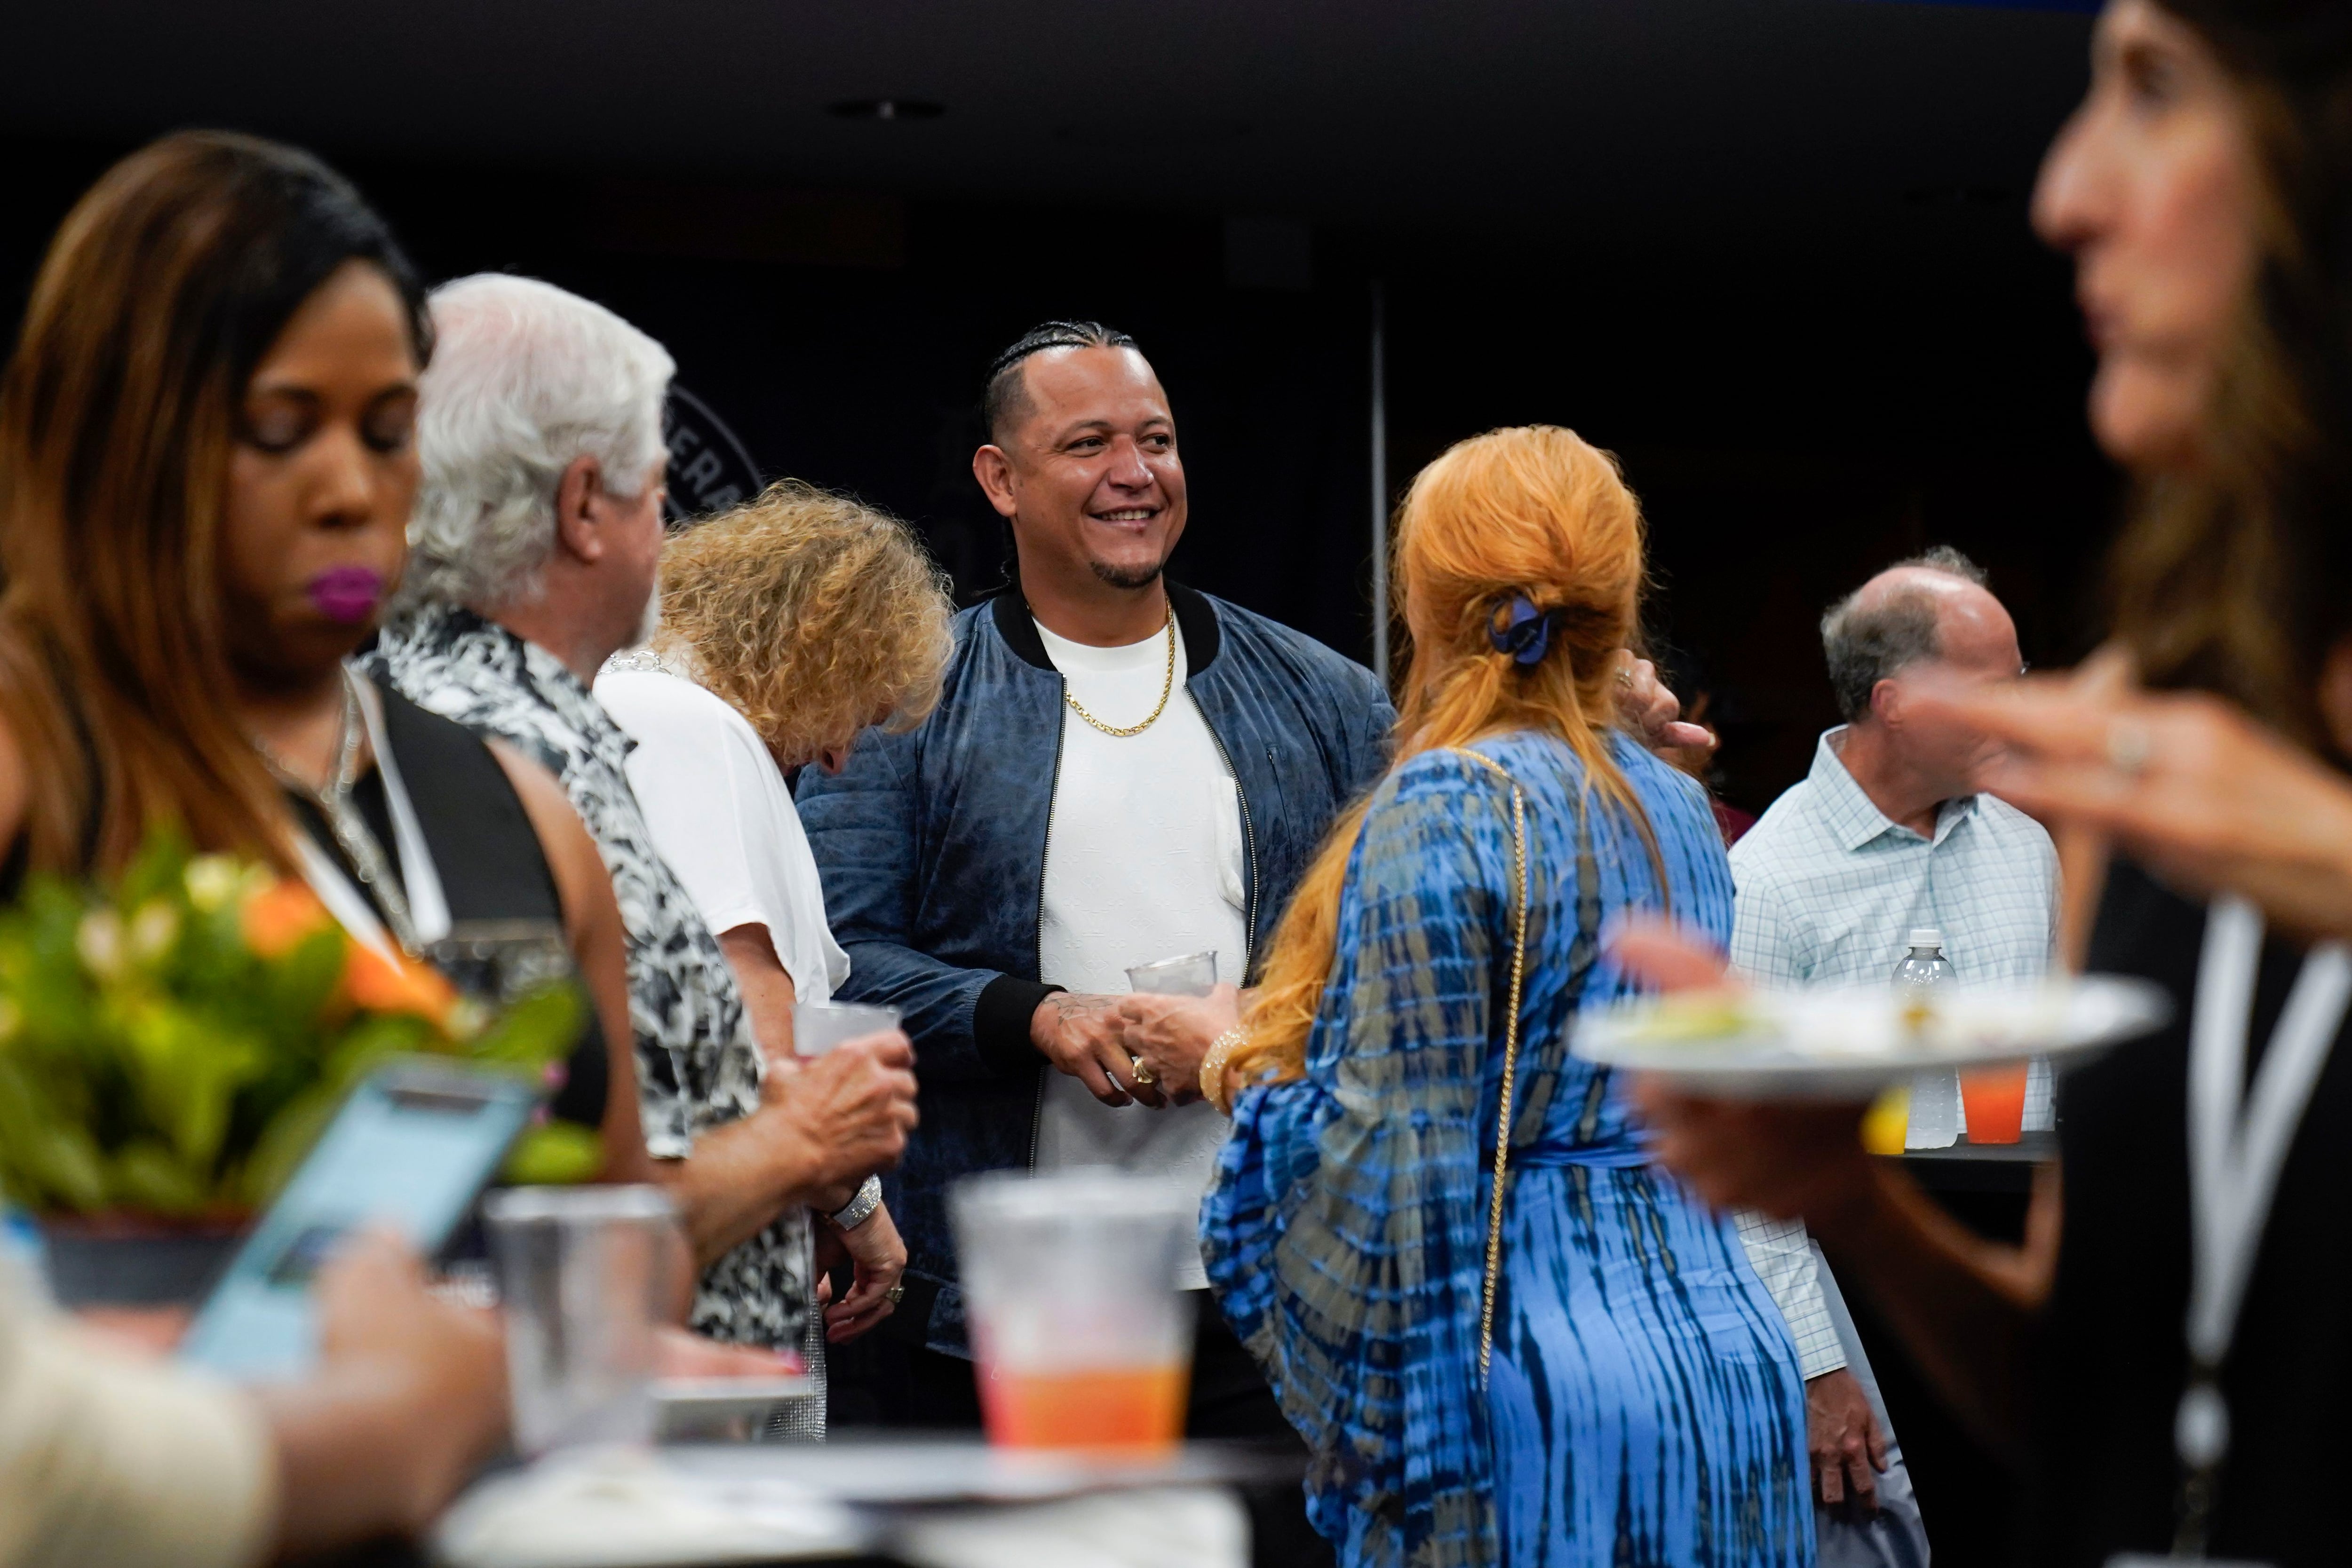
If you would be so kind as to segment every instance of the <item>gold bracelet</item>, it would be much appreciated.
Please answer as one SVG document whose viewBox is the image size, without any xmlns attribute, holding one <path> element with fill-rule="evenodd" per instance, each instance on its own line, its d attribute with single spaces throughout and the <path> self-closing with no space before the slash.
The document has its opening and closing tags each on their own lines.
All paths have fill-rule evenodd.
<svg viewBox="0 0 2352 1568">
<path fill-rule="evenodd" d="M 1203 1058 L 1199 1073 L 1199 1083 L 1203 1097 L 1223 1111 L 1229 1111 L 1223 1082 L 1225 1065 L 1233 1051 L 1246 1041 L 1248 1035 L 1245 1026 L 1237 1025 L 1213 1039 Z"/>
</svg>

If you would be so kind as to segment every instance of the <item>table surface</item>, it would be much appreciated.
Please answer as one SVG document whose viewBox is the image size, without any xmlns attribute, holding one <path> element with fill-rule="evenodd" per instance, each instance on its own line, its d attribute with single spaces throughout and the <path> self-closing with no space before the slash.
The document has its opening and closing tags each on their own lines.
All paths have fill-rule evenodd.
<svg viewBox="0 0 2352 1568">
<path fill-rule="evenodd" d="M 1948 1148 L 1907 1151 L 1898 1158 L 1903 1168 L 1931 1191 L 2027 1193 L 2031 1189 L 2034 1166 L 2057 1159 L 2059 1151 L 2055 1132 L 2026 1132 L 2016 1144 L 1973 1145 L 1964 1137 Z"/>
<path fill-rule="evenodd" d="M 629 1453 L 560 1455 L 484 1478 L 453 1511 L 425 1555 L 392 1563 L 432 1562 L 443 1568 L 566 1568 L 592 1558 L 597 1568 L 665 1568 L 788 1561 L 813 1565 L 898 1563 L 892 1550 L 908 1531 L 1005 1519 L 1090 1499 L 1134 1498 L 1140 1529 L 1172 1499 L 1275 1483 L 1296 1486 L 1303 1464 L 1297 1453 L 1241 1443 L 1190 1443 L 1160 1457 L 1138 1459 L 1007 1450 L 961 1439 L 667 1447 Z M 853 1525 L 835 1549 L 762 1552 L 755 1542 L 762 1523 L 812 1509 L 843 1513 Z M 551 1504 L 560 1511 L 596 1511 L 606 1530 L 585 1558 L 548 1539 Z M 677 1525 L 714 1548 L 706 1555 L 668 1531 Z M 584 1470 L 600 1484 L 563 1486 L 565 1469 Z M 690 1511 L 667 1520 L 667 1503 L 686 1502 Z"/>
</svg>

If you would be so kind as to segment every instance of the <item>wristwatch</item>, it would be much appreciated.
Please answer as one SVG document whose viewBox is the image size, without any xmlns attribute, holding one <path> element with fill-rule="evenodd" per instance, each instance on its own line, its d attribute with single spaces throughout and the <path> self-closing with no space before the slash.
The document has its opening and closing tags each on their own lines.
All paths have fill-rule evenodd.
<svg viewBox="0 0 2352 1568">
<path fill-rule="evenodd" d="M 868 1219 L 882 1205 L 882 1190 L 878 1176 L 870 1175 L 860 1186 L 849 1202 L 843 1207 L 828 1217 L 830 1222 L 842 1230 L 853 1229 Z"/>
</svg>

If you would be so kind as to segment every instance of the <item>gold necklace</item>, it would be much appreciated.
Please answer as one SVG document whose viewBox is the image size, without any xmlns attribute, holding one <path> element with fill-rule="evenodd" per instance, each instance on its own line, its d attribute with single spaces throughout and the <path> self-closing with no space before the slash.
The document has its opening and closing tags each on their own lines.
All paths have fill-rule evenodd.
<svg viewBox="0 0 2352 1568">
<path fill-rule="evenodd" d="M 1115 737 L 1132 737 L 1149 729 L 1163 713 L 1171 695 L 1176 650 L 1175 624 L 1171 600 L 1164 628 L 1168 644 L 1162 690 L 1157 705 L 1150 716 L 1134 727 L 1118 727 L 1106 724 L 1088 712 L 1067 689 L 1066 677 L 1065 699 L 1068 706 L 1084 722 L 1106 735 Z"/>
</svg>

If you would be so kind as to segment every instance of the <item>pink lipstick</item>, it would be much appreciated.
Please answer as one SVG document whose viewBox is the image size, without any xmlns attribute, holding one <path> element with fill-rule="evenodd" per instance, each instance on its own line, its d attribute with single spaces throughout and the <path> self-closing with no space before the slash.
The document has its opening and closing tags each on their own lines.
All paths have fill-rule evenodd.
<svg viewBox="0 0 2352 1568">
<path fill-rule="evenodd" d="M 330 620 L 345 625 L 363 622 L 373 612 L 383 594 L 383 580 L 379 573 L 362 567 L 339 567 L 319 574 L 307 584 L 307 595 L 313 607 Z"/>
</svg>

